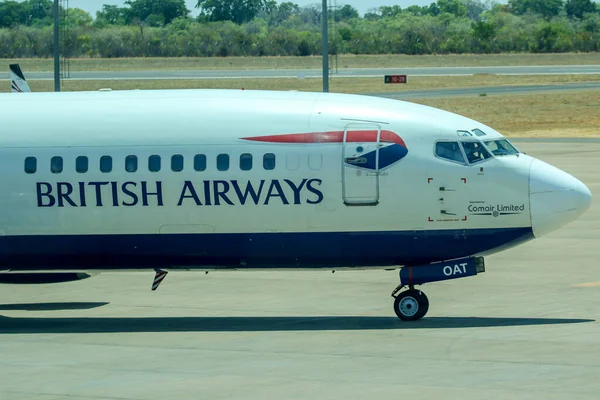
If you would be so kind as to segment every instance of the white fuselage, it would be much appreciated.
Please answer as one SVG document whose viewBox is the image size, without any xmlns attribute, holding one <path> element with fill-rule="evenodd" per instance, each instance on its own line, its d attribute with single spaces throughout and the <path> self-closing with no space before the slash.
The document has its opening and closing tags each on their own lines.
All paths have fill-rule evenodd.
<svg viewBox="0 0 600 400">
<path fill-rule="evenodd" d="M 468 118 L 409 103 L 361 96 L 280 92 L 187 90 L 183 91 L 141 91 L 0 95 L 4 115 L 0 141 L 0 270 L 148 268 L 368 267 L 425 263 L 497 251 L 548 232 L 579 216 L 590 204 L 590 191 L 572 176 L 524 154 L 493 156 L 475 163 L 460 163 L 441 157 L 437 142 L 476 142 L 505 138 L 494 130 Z M 486 136 L 472 134 L 476 128 Z"/>
</svg>

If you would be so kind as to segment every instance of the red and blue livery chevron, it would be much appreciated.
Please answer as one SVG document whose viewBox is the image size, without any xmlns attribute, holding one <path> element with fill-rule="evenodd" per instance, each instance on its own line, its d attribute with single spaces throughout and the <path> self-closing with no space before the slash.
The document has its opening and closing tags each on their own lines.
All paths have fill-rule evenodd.
<svg viewBox="0 0 600 400">
<path fill-rule="evenodd" d="M 379 153 L 379 162 L 377 167 L 377 149 L 368 150 L 363 154 L 364 149 L 360 144 L 369 145 L 367 144 L 377 145 L 378 130 L 353 130 L 346 132 L 346 143 L 357 143 L 356 153 L 346 159 L 346 163 L 355 167 L 373 170 L 381 170 L 391 166 L 401 160 L 409 153 L 406 145 L 402 138 L 392 131 L 386 130 L 382 130 L 379 134 L 379 143 L 381 147 L 378 149 Z M 273 143 L 300 144 L 331 143 L 344 143 L 344 131 L 329 131 L 327 132 L 297 133 L 293 134 L 283 134 L 242 138 L 246 140 Z M 353 159 L 357 157 L 361 158 L 360 164 L 349 162 L 348 159 Z"/>
</svg>

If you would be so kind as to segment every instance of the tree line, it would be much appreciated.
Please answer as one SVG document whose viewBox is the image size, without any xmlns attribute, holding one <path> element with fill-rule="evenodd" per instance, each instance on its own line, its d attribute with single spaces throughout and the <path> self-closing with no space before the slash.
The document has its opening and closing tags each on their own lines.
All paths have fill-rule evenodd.
<svg viewBox="0 0 600 400">
<path fill-rule="evenodd" d="M 198 0 L 199 15 L 193 19 L 183 0 L 128 0 L 123 7 L 105 4 L 95 17 L 80 9 L 63 10 L 63 53 L 72 57 L 108 57 L 289 56 L 319 55 L 321 50 L 321 9 L 318 4 L 301 7 L 292 2 L 277 3 L 273 0 Z M 600 51 L 600 6 L 590 0 L 508 0 L 508 4 L 499 4 L 489 0 L 438 0 L 427 6 L 383 6 L 371 9 L 362 16 L 352 6 L 346 5 L 330 11 L 330 53 L 371 54 L 403 54 Z M 52 0 L 31 0 L 21 1 L 5 0 L 0 3 L 0 58 L 50 57 L 52 53 Z"/>
</svg>

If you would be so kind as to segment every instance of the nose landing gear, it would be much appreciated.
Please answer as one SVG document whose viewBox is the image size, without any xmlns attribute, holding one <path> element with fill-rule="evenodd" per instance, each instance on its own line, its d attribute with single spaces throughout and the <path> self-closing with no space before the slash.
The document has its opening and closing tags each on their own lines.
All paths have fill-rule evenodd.
<svg viewBox="0 0 600 400">
<path fill-rule="evenodd" d="M 408 266 L 401 268 L 399 273 L 400 279 L 400 283 L 392 293 L 392 297 L 394 297 L 394 311 L 399 318 L 404 321 L 415 321 L 424 317 L 427 313 L 429 309 L 429 301 L 426 295 L 422 291 L 414 289 L 414 286 L 432 282 L 474 276 L 485 271 L 485 265 L 483 257 L 470 257 L 466 258 L 458 259 L 418 266 Z M 408 290 L 401 292 L 404 287 L 408 287 Z"/>
</svg>

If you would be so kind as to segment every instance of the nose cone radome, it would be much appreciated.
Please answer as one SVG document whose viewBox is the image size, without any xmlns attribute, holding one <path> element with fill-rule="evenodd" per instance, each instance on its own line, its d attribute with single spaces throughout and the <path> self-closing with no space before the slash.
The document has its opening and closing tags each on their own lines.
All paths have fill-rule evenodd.
<svg viewBox="0 0 600 400">
<path fill-rule="evenodd" d="M 592 197 L 590 191 L 582 182 L 565 172 L 539 160 L 534 160 L 531 166 L 530 175 L 530 202 L 532 229 L 535 237 L 539 237 L 557 229 L 576 219 L 588 209 L 591 204 Z"/>
</svg>

